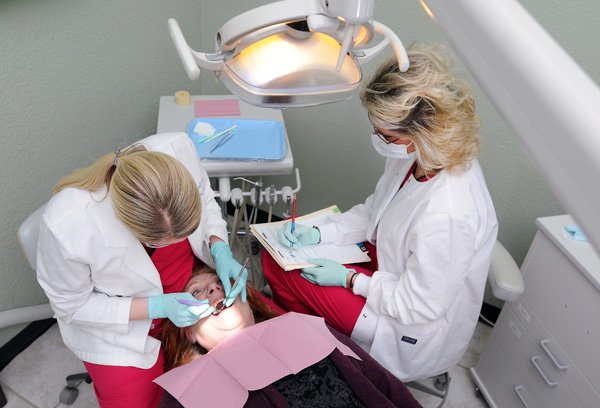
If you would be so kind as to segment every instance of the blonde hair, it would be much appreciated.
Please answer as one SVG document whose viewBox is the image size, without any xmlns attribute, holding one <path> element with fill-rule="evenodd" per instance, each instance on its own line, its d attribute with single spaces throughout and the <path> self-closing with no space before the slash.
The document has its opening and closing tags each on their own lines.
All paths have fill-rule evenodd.
<svg viewBox="0 0 600 408">
<path fill-rule="evenodd" d="M 157 243 L 165 239 L 179 239 L 187 237 L 196 230 L 200 223 L 201 213 L 201 199 L 192 175 L 178 160 L 164 153 L 148 151 L 141 145 L 134 145 L 121 152 L 107 154 L 90 166 L 76 170 L 56 184 L 53 189 L 54 194 L 69 187 L 92 191 L 97 191 L 105 187 L 110 191 L 114 210 L 117 217 L 139 240 L 145 243 Z"/>
<path fill-rule="evenodd" d="M 466 168 L 471 159 L 479 155 L 480 149 L 478 134 L 480 124 L 476 111 L 471 87 L 451 70 L 452 62 L 446 51 L 440 46 L 427 46 L 416 43 L 410 46 L 407 51 L 411 67 L 404 73 L 399 71 L 397 60 L 393 58 L 381 65 L 366 84 L 361 94 L 361 99 L 371 121 L 377 127 L 395 132 L 400 136 L 411 138 L 415 146 L 418 164 L 427 172 L 444 168 L 450 171 L 460 171 Z"/>
</svg>

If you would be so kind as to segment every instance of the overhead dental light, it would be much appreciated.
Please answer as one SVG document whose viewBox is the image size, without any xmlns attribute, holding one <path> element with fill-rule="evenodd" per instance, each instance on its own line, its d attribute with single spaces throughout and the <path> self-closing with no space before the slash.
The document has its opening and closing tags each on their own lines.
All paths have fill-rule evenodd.
<svg viewBox="0 0 600 408">
<path fill-rule="evenodd" d="M 248 11 L 228 21 L 215 33 L 215 53 L 204 53 L 196 51 L 189 47 L 176 20 L 170 18 L 168 23 L 171 36 L 188 77 L 192 80 L 198 80 L 201 68 L 214 71 L 231 92 L 252 105 L 281 108 L 317 105 L 351 98 L 362 78 L 361 66 L 372 59 L 390 43 L 398 60 L 401 72 L 408 69 L 409 61 L 403 44 L 390 28 L 373 20 L 374 0 L 285 0 L 268 4 Z M 384 38 L 377 44 L 367 48 L 375 33 L 381 34 Z"/>
</svg>

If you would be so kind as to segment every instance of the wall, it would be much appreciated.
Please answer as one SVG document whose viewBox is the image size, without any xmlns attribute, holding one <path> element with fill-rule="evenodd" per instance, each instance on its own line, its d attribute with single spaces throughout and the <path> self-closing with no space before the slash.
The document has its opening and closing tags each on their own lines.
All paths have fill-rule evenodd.
<svg viewBox="0 0 600 408">
<path fill-rule="evenodd" d="M 268 1 L 196 0 L 163 1 L 155 0 L 104 1 L 34 0 L 5 0 L 0 2 L 0 114 L 2 146 L 0 153 L 0 218 L 3 225 L 0 236 L 0 311 L 45 302 L 45 297 L 19 251 L 14 233 L 22 220 L 50 197 L 51 185 L 74 168 L 87 165 L 101 155 L 155 132 L 159 97 L 184 88 L 195 94 L 217 94 L 227 92 L 210 73 L 204 73 L 200 82 L 192 83 L 187 80 L 167 33 L 166 20 L 171 16 L 177 18 L 191 46 L 202 51 L 212 51 L 214 32 L 233 15 Z M 371 129 L 358 98 L 338 104 L 284 111 L 296 166 L 300 168 L 303 186 L 298 204 L 300 214 L 334 203 L 346 210 L 370 194 L 383 166 L 383 160 L 373 152 L 368 136 Z M 535 217 L 562 213 L 561 209 L 523 150 L 520 142 L 475 83 L 478 107 L 483 122 L 482 135 L 484 152 L 481 160 L 500 221 L 500 239 L 520 263 L 535 232 Z M 542 23 L 595 80 L 600 77 L 600 51 L 590 41 L 600 37 L 600 26 L 592 19 L 600 13 L 600 3 L 594 0 L 561 1 L 525 0 L 521 3 Z M 417 0 L 377 0 L 375 18 L 394 29 L 406 45 L 413 41 L 444 42 L 442 35 L 421 9 Z M 294 184 L 293 176 L 265 179 L 277 185 Z M 18 330 L 20 326 L 0 331 L 0 345 Z M 366 74 L 375 69 L 376 61 L 366 67 Z M 458 70 L 466 71 L 458 62 Z"/>
<path fill-rule="evenodd" d="M 198 20 L 202 14 L 202 1 L 131 1 L 5 0 L 0 3 L 0 115 L 2 146 L 0 153 L 0 219 L 2 223 L 0 243 L 0 311 L 47 301 L 19 250 L 15 237 L 18 226 L 32 211 L 50 198 L 52 185 L 74 168 L 84 166 L 120 145 L 125 145 L 155 132 L 159 97 L 185 87 L 194 92 L 200 92 L 200 83 L 192 84 L 185 77 L 167 30 L 167 19 L 175 16 L 184 26 L 192 39 L 202 36 Z M 0 345 L 20 328 L 14 327 L 0 332 Z"/>
</svg>

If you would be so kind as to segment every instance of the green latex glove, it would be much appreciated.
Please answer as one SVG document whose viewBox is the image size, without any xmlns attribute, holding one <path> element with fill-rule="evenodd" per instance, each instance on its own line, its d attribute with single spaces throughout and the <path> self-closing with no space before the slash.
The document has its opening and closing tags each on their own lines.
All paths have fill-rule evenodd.
<svg viewBox="0 0 600 408">
<path fill-rule="evenodd" d="M 221 241 L 214 243 L 211 247 L 211 253 L 215 261 L 217 274 L 221 281 L 226 297 L 225 307 L 229 307 L 234 302 L 236 297 L 240 295 L 242 301 L 246 303 L 246 295 L 247 271 L 244 272 L 237 286 L 232 290 L 230 279 L 236 279 L 242 268 L 242 265 L 234 259 L 231 251 L 229 245 Z"/>
<path fill-rule="evenodd" d="M 309 227 L 296 223 L 293 232 L 292 229 L 292 221 L 287 221 L 278 232 L 280 242 L 284 245 L 291 248 L 295 246 L 308 245 L 317 245 L 320 241 L 320 231 L 315 227 Z"/>
<path fill-rule="evenodd" d="M 307 261 L 318 266 L 315 267 L 303 268 L 300 274 L 302 277 L 311 282 L 323 286 L 339 286 L 346 287 L 346 280 L 348 272 L 354 270 L 350 270 L 337 262 L 327 259 L 311 258 Z"/>
<path fill-rule="evenodd" d="M 203 301 L 199 301 L 188 292 L 179 293 L 163 294 L 148 297 L 148 315 L 150 319 L 163 318 L 167 318 L 173 322 L 177 327 L 185 327 L 193 325 L 201 319 L 207 317 L 212 314 L 214 308 L 209 305 L 207 300 Z M 191 304 L 184 304 L 179 301 L 188 302 Z"/>
</svg>

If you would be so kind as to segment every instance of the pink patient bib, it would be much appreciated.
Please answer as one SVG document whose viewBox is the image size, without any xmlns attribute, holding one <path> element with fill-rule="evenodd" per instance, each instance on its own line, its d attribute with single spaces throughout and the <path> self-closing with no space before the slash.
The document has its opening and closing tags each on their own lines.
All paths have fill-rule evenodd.
<svg viewBox="0 0 600 408">
<path fill-rule="evenodd" d="M 237 335 L 222 342 L 207 354 L 186 365 L 174 369 L 153 380 L 167 391 L 186 408 L 199 407 L 243 407 L 248 397 L 248 391 L 261 389 L 290 374 L 294 374 L 322 360 L 337 348 L 345 355 L 361 360 L 351 349 L 336 339 L 327 328 L 322 318 L 289 312 L 283 315 L 255 325 L 245 329 Z"/>
</svg>

